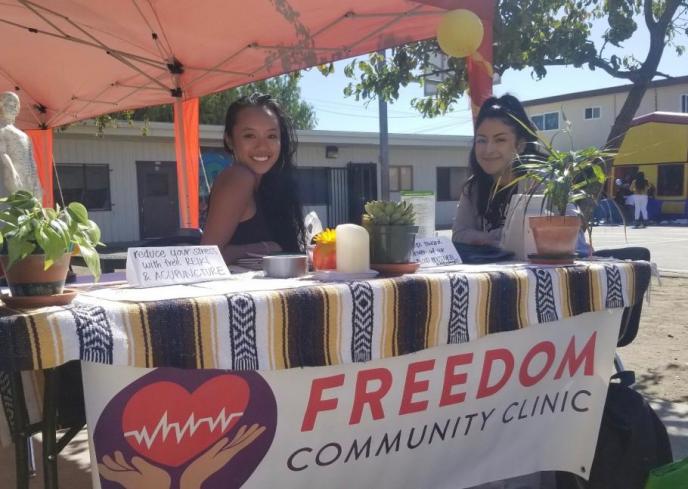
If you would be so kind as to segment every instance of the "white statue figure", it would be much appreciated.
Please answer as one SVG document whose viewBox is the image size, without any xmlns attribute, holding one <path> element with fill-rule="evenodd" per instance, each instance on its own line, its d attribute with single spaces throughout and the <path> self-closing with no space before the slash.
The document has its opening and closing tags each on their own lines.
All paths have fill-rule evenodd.
<svg viewBox="0 0 688 489">
<path fill-rule="evenodd" d="M 0 94 L 0 198 L 21 189 L 29 191 L 40 201 L 42 197 L 42 191 L 38 177 L 35 163 L 33 157 L 32 147 L 30 138 L 22 131 L 13 125 L 19 112 L 20 106 L 19 96 L 12 92 L 5 92 Z"/>
</svg>

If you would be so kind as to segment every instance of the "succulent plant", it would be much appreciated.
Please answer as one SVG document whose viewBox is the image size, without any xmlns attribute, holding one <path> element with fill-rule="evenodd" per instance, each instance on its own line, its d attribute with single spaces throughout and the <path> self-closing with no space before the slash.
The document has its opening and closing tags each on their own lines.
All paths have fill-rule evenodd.
<svg viewBox="0 0 688 489">
<path fill-rule="evenodd" d="M 415 212 L 411 203 L 404 201 L 400 202 L 382 201 L 370 201 L 365 204 L 366 215 L 364 217 L 364 221 L 367 218 L 372 224 L 383 225 L 413 225 L 415 220 Z"/>
</svg>

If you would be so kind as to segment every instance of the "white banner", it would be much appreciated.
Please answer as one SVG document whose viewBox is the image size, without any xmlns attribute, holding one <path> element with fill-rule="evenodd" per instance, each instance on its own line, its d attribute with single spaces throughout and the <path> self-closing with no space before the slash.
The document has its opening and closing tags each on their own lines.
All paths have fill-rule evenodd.
<svg viewBox="0 0 688 489">
<path fill-rule="evenodd" d="M 140 369 L 84 363 L 84 381 L 92 459 L 94 463 L 94 487 L 111 488 L 283 488 L 362 487 L 403 489 L 436 488 L 456 489 L 544 470 L 565 470 L 587 478 L 594 453 L 622 310 L 592 313 L 511 332 L 490 335 L 466 344 L 444 346 L 394 358 L 349 365 L 255 372 L 210 370 Z"/>
</svg>

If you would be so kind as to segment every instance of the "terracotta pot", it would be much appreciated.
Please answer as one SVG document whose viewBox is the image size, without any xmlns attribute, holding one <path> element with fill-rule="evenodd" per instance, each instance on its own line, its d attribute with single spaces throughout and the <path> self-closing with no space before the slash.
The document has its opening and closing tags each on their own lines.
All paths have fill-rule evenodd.
<svg viewBox="0 0 688 489">
<path fill-rule="evenodd" d="M 529 218 L 529 225 L 533 233 L 536 248 L 539 255 L 552 255 L 556 256 L 573 255 L 575 252 L 578 235 L 581 224 L 579 216 L 535 216 Z"/>
<path fill-rule="evenodd" d="M 5 255 L 0 255 L 0 260 L 12 296 L 44 296 L 63 293 L 64 286 L 70 263 L 70 254 L 66 253 L 49 268 L 44 271 L 44 255 L 30 255 L 16 263 L 8 270 L 9 257 Z"/>
</svg>

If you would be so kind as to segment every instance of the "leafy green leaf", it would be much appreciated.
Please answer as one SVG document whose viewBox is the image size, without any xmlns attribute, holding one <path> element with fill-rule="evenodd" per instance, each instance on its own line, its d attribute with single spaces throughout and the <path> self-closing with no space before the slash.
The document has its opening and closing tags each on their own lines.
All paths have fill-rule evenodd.
<svg viewBox="0 0 688 489">
<path fill-rule="evenodd" d="M 86 208 L 83 204 L 76 202 L 71 202 L 67 207 L 68 211 L 72 217 L 78 221 L 79 223 L 86 224 L 88 223 L 88 213 Z"/>
<path fill-rule="evenodd" d="M 45 256 L 44 266 L 46 269 L 52 266 L 56 260 L 72 250 L 75 244 L 79 244 L 84 254 L 87 264 L 94 275 L 100 275 L 100 265 L 95 247 L 100 244 L 100 231 L 96 223 L 88 219 L 87 209 L 80 203 L 70 203 L 66 209 L 62 209 L 57 205 L 55 209 L 42 207 L 41 203 L 28 192 L 18 191 L 0 200 L 0 203 L 4 202 L 3 208 L 0 212 L 0 244 L 6 242 L 10 267 L 19 260 L 36 251 L 42 252 Z"/>
<path fill-rule="evenodd" d="M 101 271 L 100 260 L 98 254 L 94 248 L 88 244 L 84 243 L 80 243 L 79 246 L 80 252 L 89 270 L 93 275 L 96 281 L 100 279 Z"/>
<path fill-rule="evenodd" d="M 8 251 L 9 261 L 8 265 L 10 268 L 13 264 L 31 254 L 34 250 L 36 246 L 34 243 L 14 239 L 12 240 L 8 240 Z"/>
</svg>

